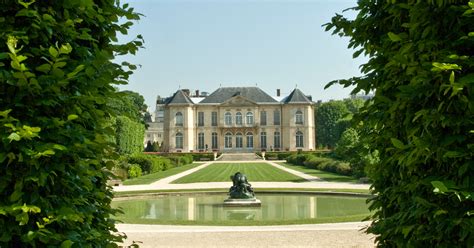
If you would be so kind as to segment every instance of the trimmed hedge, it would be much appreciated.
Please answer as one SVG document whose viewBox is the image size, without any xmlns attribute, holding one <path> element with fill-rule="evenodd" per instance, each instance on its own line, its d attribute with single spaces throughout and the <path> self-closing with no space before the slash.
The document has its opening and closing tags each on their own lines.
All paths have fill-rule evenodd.
<svg viewBox="0 0 474 248">
<path fill-rule="evenodd" d="M 275 157 L 279 160 L 286 160 L 289 156 L 297 154 L 312 154 L 316 156 L 317 156 L 328 153 L 330 151 L 326 150 L 320 150 L 316 151 L 303 151 L 297 152 L 299 151 L 285 152 L 274 151 L 272 152 L 265 152 L 265 157 L 267 158 L 271 157 Z M 262 153 L 260 152 L 256 152 L 257 155 L 261 157 L 262 155 Z"/>
<path fill-rule="evenodd" d="M 141 169 L 143 174 L 147 174 L 165 170 L 175 167 L 175 166 L 170 159 L 158 156 L 142 154 L 135 154 L 128 157 L 128 163 L 131 164 L 137 164 L 139 165 Z"/>
<path fill-rule="evenodd" d="M 290 156 L 285 160 L 289 163 L 297 165 L 302 165 L 306 167 L 335 173 L 348 176 L 351 176 L 353 173 L 352 169 L 349 163 L 341 161 L 326 157 L 318 157 L 312 154 L 294 154 Z"/>
</svg>

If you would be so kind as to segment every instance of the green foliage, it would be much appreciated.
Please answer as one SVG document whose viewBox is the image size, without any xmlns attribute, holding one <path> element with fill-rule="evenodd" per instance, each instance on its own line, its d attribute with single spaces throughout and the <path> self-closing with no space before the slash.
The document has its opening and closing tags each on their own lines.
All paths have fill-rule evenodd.
<svg viewBox="0 0 474 248">
<path fill-rule="evenodd" d="M 128 170 L 128 174 L 130 178 L 140 177 L 142 174 L 142 170 L 140 166 L 141 165 L 136 164 L 132 164 L 132 166 L 131 164 Z"/>
<path fill-rule="evenodd" d="M 313 154 L 294 154 L 287 157 L 287 163 L 295 165 L 303 165 L 310 168 L 336 173 L 342 175 L 352 175 L 352 169 L 348 163 L 331 158 L 327 157 L 323 157 L 317 156 Z"/>
<path fill-rule="evenodd" d="M 131 121 L 139 123 L 144 124 L 149 117 L 149 113 L 147 113 L 147 106 L 144 102 L 144 97 L 138 93 L 131 91 L 122 91 L 116 93 L 114 97 L 108 101 L 107 105 L 111 107 L 115 114 L 119 116 L 124 116 L 128 117 Z"/>
<path fill-rule="evenodd" d="M 59 1 L 2 1 L 0 12 L 0 215 L 0 247 L 116 247 L 116 242 L 122 239 L 116 232 L 112 215 L 117 212 L 109 207 L 113 196 L 110 187 L 106 185 L 112 165 L 110 159 L 114 154 L 113 145 L 110 141 L 114 131 L 106 125 L 111 111 L 106 105 L 107 100 L 114 97 L 114 84 L 126 84 L 131 71 L 113 62 L 115 55 L 135 53 L 142 41 L 136 40 L 126 44 L 117 44 L 116 32 L 126 33 L 132 22 L 119 24 L 117 20 L 139 19 L 138 15 L 126 6 L 120 6 L 114 1 Z"/>
<path fill-rule="evenodd" d="M 343 127 L 337 124 L 340 119 L 349 114 L 346 105 L 341 101 L 331 101 L 326 103 L 321 104 L 316 110 L 316 134 L 317 144 L 331 148 L 333 148 L 338 140 L 343 130 Z"/>
<path fill-rule="evenodd" d="M 474 83 L 474 25 L 474 1 L 441 0 L 437 1 L 383 1 L 361 0 L 355 8 L 358 13 L 356 20 L 349 20 L 337 14 L 327 26 L 327 30 L 332 29 L 334 34 L 350 37 L 349 47 L 357 49 L 353 57 L 365 54 L 370 60 L 360 68 L 365 76 L 332 82 L 356 86 L 353 93 L 375 91 L 372 104 L 364 107 L 356 118 L 372 129 L 367 138 L 372 150 L 379 150 L 380 163 L 368 168 L 369 176 L 373 182 L 372 190 L 375 196 L 370 202 L 374 220 L 368 231 L 377 235 L 378 246 L 387 247 L 472 247 L 474 243 L 474 204 L 472 195 L 474 178 L 473 162 L 474 146 Z"/>
<path fill-rule="evenodd" d="M 143 149 L 143 143 L 145 130 L 145 126 L 142 123 L 134 121 L 129 118 L 125 116 L 118 116 L 116 119 L 116 124 L 115 126 L 116 130 L 116 134 L 115 138 L 117 145 L 118 152 L 121 154 L 131 154 L 141 152 Z"/>
</svg>

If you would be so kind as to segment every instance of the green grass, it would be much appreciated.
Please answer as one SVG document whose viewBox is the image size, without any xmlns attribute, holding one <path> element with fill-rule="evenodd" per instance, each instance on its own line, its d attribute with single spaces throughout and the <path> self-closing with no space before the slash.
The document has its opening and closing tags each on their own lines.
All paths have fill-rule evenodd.
<svg viewBox="0 0 474 248">
<path fill-rule="evenodd" d="M 240 172 L 246 175 L 248 180 L 250 183 L 258 181 L 275 182 L 286 182 L 284 181 L 301 182 L 306 180 L 304 179 L 279 169 L 265 163 L 214 163 L 207 167 L 189 175 L 178 179 L 171 183 L 184 183 L 207 182 L 231 182 L 230 176 L 235 174 L 236 172 Z"/>
<path fill-rule="evenodd" d="M 194 163 L 186 165 L 169 169 L 165 171 L 162 171 L 150 174 L 135 178 L 127 180 L 123 182 L 123 185 L 131 185 L 148 184 L 152 183 L 160 179 L 174 175 L 201 165 L 200 163 Z"/>
<path fill-rule="evenodd" d="M 331 182 L 348 182 L 355 183 L 359 180 L 355 178 L 324 171 L 308 168 L 302 165 L 295 165 L 284 162 L 277 162 L 277 164 L 281 165 L 287 168 L 294 169 L 294 170 L 302 172 L 306 174 L 318 177 L 323 180 Z"/>
</svg>

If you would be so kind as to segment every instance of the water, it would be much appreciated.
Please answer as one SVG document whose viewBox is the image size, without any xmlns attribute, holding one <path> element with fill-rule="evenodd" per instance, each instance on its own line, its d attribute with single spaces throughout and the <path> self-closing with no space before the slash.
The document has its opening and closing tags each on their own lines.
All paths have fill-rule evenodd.
<svg viewBox="0 0 474 248">
<path fill-rule="evenodd" d="M 366 203 L 366 198 L 360 197 L 334 196 L 307 194 L 258 194 L 257 197 L 262 203 L 262 207 L 224 207 L 222 203 L 227 198 L 227 194 L 195 194 L 193 195 L 176 195 L 154 196 L 152 198 L 119 200 L 113 202 L 112 206 L 121 208 L 125 213 L 118 218 L 127 223 L 152 223 L 181 222 L 185 223 L 189 221 L 197 222 L 256 221 L 290 221 L 324 219 L 357 216 L 361 219 L 369 213 Z"/>
</svg>

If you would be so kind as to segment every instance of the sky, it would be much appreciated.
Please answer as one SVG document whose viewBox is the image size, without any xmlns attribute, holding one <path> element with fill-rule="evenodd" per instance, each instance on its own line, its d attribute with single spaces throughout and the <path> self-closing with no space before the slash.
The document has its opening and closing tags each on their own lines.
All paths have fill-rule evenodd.
<svg viewBox="0 0 474 248">
<path fill-rule="evenodd" d="M 157 94 L 164 98 L 170 96 L 179 89 L 198 90 L 211 93 L 220 87 L 234 87 L 257 86 L 272 96 L 276 96 L 276 89 L 281 89 L 282 94 L 289 94 L 295 87 L 312 96 L 313 101 L 348 98 L 351 90 L 337 85 L 324 90 L 324 86 L 332 80 L 348 78 L 360 75 L 359 66 L 365 62 L 365 58 L 352 59 L 353 50 L 347 48 L 348 40 L 324 31 L 322 25 L 330 21 L 332 16 L 356 5 L 356 0 L 169 0 L 127 0 L 136 11 L 144 15 L 129 31 L 129 35 L 120 37 L 120 41 L 129 41 L 140 33 L 145 39 L 144 47 L 134 56 L 124 56 L 117 58 L 117 63 L 124 60 L 141 65 L 130 78 L 129 84 L 119 88 L 137 92 L 143 95 L 150 111 L 154 111 Z M 343 14 L 352 19 L 356 13 L 348 11 Z"/>
</svg>

